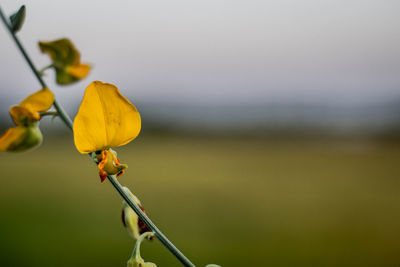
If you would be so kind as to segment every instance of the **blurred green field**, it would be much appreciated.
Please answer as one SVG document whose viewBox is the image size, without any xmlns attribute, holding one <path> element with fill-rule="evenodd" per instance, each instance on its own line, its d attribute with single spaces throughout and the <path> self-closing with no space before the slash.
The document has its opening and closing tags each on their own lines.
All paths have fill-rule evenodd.
<svg viewBox="0 0 400 267">
<path fill-rule="evenodd" d="M 400 145 L 396 143 L 382 143 L 352 140 L 277 140 L 273 138 L 161 136 L 143 134 L 128 146 L 118 149 L 120 161 L 130 164 L 127 173 L 120 178 L 121 183 L 128 186 L 141 200 L 151 218 L 176 245 L 199 267 L 212 262 L 227 267 L 243 266 L 400 266 Z M 0 154 L 1 183 L 0 190 L 0 266 L 98 266 L 125 266 L 133 245 L 120 221 L 121 199 L 109 183 L 101 184 L 95 166 L 87 157 L 78 153 L 73 146 L 71 135 L 58 139 L 47 138 L 40 149 L 22 154 Z M 159 266 L 181 266 L 172 255 L 156 241 L 142 245 L 142 255 L 146 260 L 154 262 Z"/>
</svg>

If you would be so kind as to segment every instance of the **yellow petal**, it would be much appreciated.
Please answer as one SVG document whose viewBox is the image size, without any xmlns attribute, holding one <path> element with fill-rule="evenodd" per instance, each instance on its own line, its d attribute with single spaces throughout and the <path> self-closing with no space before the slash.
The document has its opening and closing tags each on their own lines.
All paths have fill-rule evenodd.
<svg viewBox="0 0 400 267">
<path fill-rule="evenodd" d="M 32 94 L 22 101 L 19 106 L 22 106 L 28 109 L 33 112 L 42 112 L 47 110 L 53 105 L 54 99 L 54 94 L 47 88 L 43 88 L 37 92 L 33 94 Z"/>
<path fill-rule="evenodd" d="M 66 73 L 67 73 L 73 76 L 78 79 L 82 79 L 86 77 L 89 73 L 90 69 L 90 65 L 86 64 L 80 64 L 76 66 L 68 66 L 66 69 Z"/>
<path fill-rule="evenodd" d="M 108 148 L 120 146 L 126 144 L 135 138 L 139 134 L 141 127 L 141 119 L 139 113 L 133 104 L 130 103 L 125 97 L 121 95 L 117 87 L 111 84 L 103 83 L 99 81 L 94 81 L 86 89 L 84 96 L 77 115 L 74 120 L 74 142 L 79 152 L 84 153 L 88 153 Z"/>
<path fill-rule="evenodd" d="M 4 135 L 0 137 L 0 151 L 5 152 L 3 151 L 7 151 L 10 146 L 12 146 L 12 144 L 20 143 L 23 138 L 24 134 L 25 136 L 26 131 L 25 127 L 19 126 L 16 127 L 8 129 Z"/>
<path fill-rule="evenodd" d="M 37 121 L 41 118 L 38 112 L 47 111 L 52 105 L 54 101 L 54 95 L 48 88 L 44 88 L 29 96 L 25 99 L 17 106 L 11 107 L 9 112 L 14 122 L 18 125 L 24 124 L 28 121 Z"/>
<path fill-rule="evenodd" d="M 35 111 L 33 112 L 27 108 L 26 108 L 22 106 L 14 106 L 10 108 L 9 112 L 11 117 L 16 125 L 20 125 L 25 124 L 30 121 L 36 121 L 40 120 L 40 116 L 37 111 L 36 113 Z"/>
<path fill-rule="evenodd" d="M 0 137 L 0 151 L 4 152 L 5 151 L 18 152 L 27 150 L 38 146 L 42 141 L 42 135 L 37 125 L 26 127 L 22 126 L 18 126 L 13 128 L 9 128 L 4 135 Z"/>
</svg>

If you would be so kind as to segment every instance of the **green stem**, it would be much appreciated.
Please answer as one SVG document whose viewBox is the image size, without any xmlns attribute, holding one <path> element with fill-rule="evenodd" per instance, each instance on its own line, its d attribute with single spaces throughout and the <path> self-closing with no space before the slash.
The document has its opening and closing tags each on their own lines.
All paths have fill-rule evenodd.
<svg viewBox="0 0 400 267">
<path fill-rule="evenodd" d="M 3 22 L 6 27 L 10 33 L 16 44 L 26 61 L 30 67 L 32 71 L 43 88 L 48 88 L 48 87 L 41 77 L 33 63 L 30 58 L 27 54 L 24 48 L 18 38 L 12 30 L 4 14 L 0 7 L 0 15 Z M 61 118 L 66 125 L 72 130 L 72 121 L 64 110 L 58 103 L 55 99 L 54 104 L 54 106 L 57 110 Z"/>
<path fill-rule="evenodd" d="M 152 232 L 146 232 L 141 235 L 140 235 L 135 244 L 134 248 L 132 252 L 131 259 L 133 259 L 133 260 L 141 257 L 140 250 L 141 244 L 146 238 L 150 238 L 155 234 Z"/>
<path fill-rule="evenodd" d="M 151 230 L 155 233 L 155 235 L 166 248 L 185 266 L 194 267 L 195 265 L 181 252 L 176 248 L 173 244 L 156 226 L 130 197 L 126 193 L 123 189 L 121 185 L 114 176 L 107 176 L 108 179 L 121 196 L 136 213 L 139 217 L 148 227 Z M 12 30 L 4 14 L 0 7 L 0 16 L 4 24 L 10 33 L 17 46 L 39 82 L 43 88 L 48 88 L 46 84 L 42 78 L 39 74 L 37 70 L 24 48 L 15 34 Z M 55 99 L 54 106 L 62 120 L 66 125 L 66 126 L 72 130 L 73 126 L 73 123 L 71 119 L 59 103 Z"/>
<path fill-rule="evenodd" d="M 109 175 L 107 177 L 111 183 L 124 199 L 133 210 L 137 213 L 140 218 L 148 227 L 152 231 L 153 231 L 158 240 L 177 258 L 179 259 L 184 266 L 196 266 L 188 260 L 189 259 L 180 252 L 157 227 L 142 211 L 139 207 L 126 193 L 123 189 L 121 185 L 115 177 L 114 175 Z M 140 216 L 141 213 L 145 216 Z"/>
<path fill-rule="evenodd" d="M 58 112 L 56 111 L 45 111 L 47 112 L 42 112 L 38 113 L 40 114 L 40 117 L 49 116 L 57 116 L 58 114 Z"/>
</svg>

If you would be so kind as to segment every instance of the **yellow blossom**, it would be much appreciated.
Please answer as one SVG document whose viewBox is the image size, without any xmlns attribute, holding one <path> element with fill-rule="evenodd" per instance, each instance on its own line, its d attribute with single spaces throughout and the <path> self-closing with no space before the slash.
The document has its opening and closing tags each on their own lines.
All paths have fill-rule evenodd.
<svg viewBox="0 0 400 267">
<path fill-rule="evenodd" d="M 29 96 L 19 104 L 10 108 L 10 114 L 16 126 L 8 129 L 0 138 L 0 151 L 11 151 L 15 152 L 24 151 L 38 146 L 42 141 L 42 135 L 38 126 L 38 122 L 41 118 L 39 113 L 48 110 L 52 105 L 54 101 L 54 95 L 49 89 L 44 88 Z"/>
<path fill-rule="evenodd" d="M 54 100 L 54 95 L 48 88 L 44 88 L 29 96 L 20 103 L 19 105 L 11 107 L 10 112 L 11 117 L 17 125 L 24 123 L 24 120 L 31 121 L 38 121 L 40 118 L 39 112 L 47 111 L 53 104 Z"/>
<path fill-rule="evenodd" d="M 39 46 L 42 52 L 46 53 L 50 56 L 52 60 L 52 64 L 51 66 L 55 68 L 56 74 L 56 83 L 63 85 L 72 83 L 84 78 L 89 74 L 90 69 L 90 65 L 86 64 L 80 62 L 80 54 L 69 39 L 64 38 L 55 41 L 49 42 L 39 42 Z"/>
<path fill-rule="evenodd" d="M 105 149 L 100 151 L 96 151 L 97 156 L 96 159 L 98 163 L 99 175 L 101 179 L 101 182 L 104 182 L 108 174 L 109 175 L 115 175 L 118 177 L 124 174 L 126 168 L 127 170 L 127 165 L 125 164 L 120 164 L 120 163 L 116 155 L 116 152 L 111 150 L 112 149 Z"/>
<path fill-rule="evenodd" d="M 114 152 L 109 148 L 125 145 L 135 138 L 139 134 L 141 127 L 141 120 L 140 115 L 136 108 L 121 94 L 116 86 L 98 81 L 94 81 L 87 87 L 80 107 L 73 124 L 75 146 L 80 153 L 84 154 L 86 153 L 97 152 L 97 157 L 100 176 L 103 182 L 107 175 L 117 174 L 117 176 L 121 175 L 127 166 L 120 164 Z"/>
</svg>

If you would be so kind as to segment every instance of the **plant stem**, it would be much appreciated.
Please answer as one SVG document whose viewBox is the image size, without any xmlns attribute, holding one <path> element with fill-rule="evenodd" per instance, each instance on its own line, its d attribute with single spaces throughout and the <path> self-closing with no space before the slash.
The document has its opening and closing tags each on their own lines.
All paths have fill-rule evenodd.
<svg viewBox="0 0 400 267">
<path fill-rule="evenodd" d="M 108 179 L 120 195 L 137 214 L 142 221 L 147 225 L 149 229 L 153 231 L 158 239 L 184 266 L 193 267 L 195 266 L 185 255 L 176 248 L 173 244 L 156 226 L 130 197 L 126 194 L 121 185 L 114 176 L 110 175 L 106 177 L 109 178 Z M 0 6 L 0 16 L 4 24 L 10 33 L 17 46 L 39 82 L 43 88 L 48 88 L 46 84 L 40 75 L 24 48 L 15 34 L 12 30 L 7 19 L 2 11 Z M 60 104 L 55 100 L 53 104 L 58 113 L 62 120 L 68 128 L 72 130 L 73 126 L 73 123 L 71 119 Z"/>
<path fill-rule="evenodd" d="M 130 260 L 136 260 L 139 258 L 141 258 L 141 255 L 140 250 L 141 244 L 146 238 L 150 238 L 154 236 L 154 233 L 152 232 L 146 232 L 142 234 L 138 237 L 138 238 L 136 242 L 133 250 L 132 253 Z"/>
<path fill-rule="evenodd" d="M 39 74 L 36 68 L 30 58 L 27 54 L 24 48 L 20 42 L 18 38 L 12 30 L 4 14 L 0 7 L 0 15 L 3 22 L 6 27 L 10 33 L 20 51 L 28 64 L 32 71 L 43 88 L 48 88 L 48 87 Z M 54 100 L 54 107 L 55 107 L 64 123 L 72 130 L 72 121 L 61 106 L 60 106 L 56 100 Z"/>
<path fill-rule="evenodd" d="M 42 112 L 38 113 L 40 114 L 40 117 L 49 116 L 58 116 L 58 112 L 56 111 L 44 111 L 46 112 Z"/>
<path fill-rule="evenodd" d="M 52 68 L 53 66 L 54 68 L 54 64 L 49 64 L 51 65 L 48 65 L 39 70 L 38 72 L 40 76 L 43 76 L 45 71 L 48 69 Z"/>
<path fill-rule="evenodd" d="M 167 238 L 157 227 L 147 216 L 142 216 L 144 217 L 139 216 L 142 221 L 147 225 L 150 230 L 154 232 L 155 235 L 166 248 L 176 257 L 180 260 L 183 265 L 188 266 L 195 266 L 172 244 Z M 121 185 L 115 177 L 114 175 L 109 175 L 107 177 L 111 183 L 124 199 L 129 205 L 138 215 L 143 213 L 137 204 L 126 194 Z"/>
</svg>

